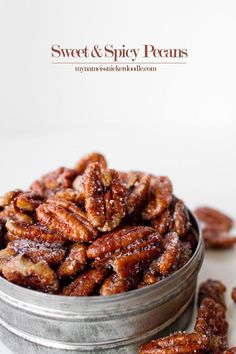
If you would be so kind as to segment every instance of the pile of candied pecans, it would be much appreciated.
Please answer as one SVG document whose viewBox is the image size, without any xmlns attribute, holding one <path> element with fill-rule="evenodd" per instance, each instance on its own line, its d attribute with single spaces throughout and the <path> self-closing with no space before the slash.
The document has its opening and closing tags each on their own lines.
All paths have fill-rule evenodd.
<svg viewBox="0 0 236 354">
<path fill-rule="evenodd" d="M 0 200 L 0 238 L 1 242 L 0 259 L 0 272 L 7 280 L 25 287 L 49 293 L 73 296 L 102 295 L 113 295 L 152 284 L 162 280 L 185 265 L 193 254 L 197 241 L 191 226 L 188 212 L 183 202 L 174 196 L 171 182 L 168 177 L 151 175 L 140 172 L 121 172 L 107 168 L 105 157 L 98 153 L 93 153 L 81 159 L 73 169 L 62 167 L 44 176 L 32 184 L 29 191 L 15 190 L 7 193 Z"/>
<path fill-rule="evenodd" d="M 196 321 L 193 333 L 179 332 L 175 333 L 167 337 L 157 339 L 141 346 L 139 354 L 164 354 L 187 353 L 210 354 L 236 354 L 236 347 L 229 348 L 227 334 L 228 336 L 228 324 L 226 320 L 226 307 L 224 298 L 225 286 L 219 281 L 210 279 L 200 286 L 198 300 L 199 307 Z"/>
</svg>

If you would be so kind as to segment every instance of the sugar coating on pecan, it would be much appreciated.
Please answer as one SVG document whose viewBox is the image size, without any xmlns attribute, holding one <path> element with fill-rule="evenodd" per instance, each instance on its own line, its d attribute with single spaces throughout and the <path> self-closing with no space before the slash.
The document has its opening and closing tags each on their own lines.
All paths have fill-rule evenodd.
<svg viewBox="0 0 236 354">
<path fill-rule="evenodd" d="M 31 259 L 35 263 L 42 261 L 46 261 L 49 265 L 54 267 L 59 265 L 64 259 L 66 255 L 66 248 L 61 245 L 55 244 L 49 244 L 36 241 L 32 241 L 27 239 L 19 239 L 12 242 L 9 242 L 7 248 L 14 250 L 18 254 L 25 256 Z"/>
<path fill-rule="evenodd" d="M 17 208 L 27 212 L 31 212 L 35 210 L 43 201 L 43 199 L 41 195 L 37 193 L 32 191 L 33 192 L 25 192 L 21 193 L 14 198 L 14 202 Z"/>
<path fill-rule="evenodd" d="M 236 305 L 236 288 L 235 286 L 232 290 L 231 295 L 232 299 Z"/>
<path fill-rule="evenodd" d="M 155 230 L 161 234 L 164 234 L 170 231 L 173 223 L 173 218 L 169 209 L 168 209 L 164 211 L 159 216 L 151 221 L 151 224 Z"/>
<path fill-rule="evenodd" d="M 206 207 L 200 207 L 195 210 L 195 213 L 199 220 L 203 221 L 204 222 L 209 226 L 211 226 L 219 229 L 223 231 L 228 231 L 232 228 L 234 223 L 232 219 L 228 216 L 222 212 L 216 209 L 208 207 L 204 206 Z"/>
<path fill-rule="evenodd" d="M 100 285 L 106 276 L 108 271 L 105 269 L 90 269 L 82 274 L 71 283 L 63 289 L 63 295 L 72 296 L 87 296 L 92 294 L 97 286 Z"/>
<path fill-rule="evenodd" d="M 126 190 L 118 174 L 115 170 L 103 170 L 101 165 L 98 163 L 92 163 L 86 168 L 85 193 L 85 206 L 88 217 L 93 226 L 104 232 L 106 231 L 110 231 L 118 226 L 125 214 L 126 206 Z"/>
<path fill-rule="evenodd" d="M 88 242 L 95 238 L 97 232 L 93 227 L 88 220 L 86 213 L 76 205 L 67 200 L 60 199 L 54 198 L 47 199 L 47 203 L 42 204 L 38 207 L 36 211 L 37 217 L 40 222 L 46 226 L 51 230 L 61 235 L 65 238 L 75 242 L 82 241 Z"/>
<path fill-rule="evenodd" d="M 143 209 L 142 211 L 142 215 L 143 219 L 148 220 L 154 219 L 170 206 L 172 199 L 172 195 L 173 189 L 172 184 L 168 177 L 164 176 L 158 176 L 156 177 L 152 176 L 151 179 L 150 184 L 150 188 L 149 199 L 146 205 Z"/>
<path fill-rule="evenodd" d="M 220 304 L 224 307 L 226 307 L 225 302 L 225 295 L 226 288 L 224 284 L 220 281 L 211 279 L 208 279 L 208 280 L 202 283 L 199 288 L 198 297 L 198 304 L 200 305 L 205 298 L 210 298 L 212 299 L 216 302 Z"/>
<path fill-rule="evenodd" d="M 154 229 L 150 227 L 144 226 L 129 226 L 117 230 L 112 232 L 107 233 L 101 236 L 94 241 L 92 243 L 88 248 L 87 253 L 88 257 L 91 258 L 102 257 L 111 252 L 121 249 L 125 248 L 137 240 L 154 233 Z"/>
<path fill-rule="evenodd" d="M 77 274 L 85 269 L 87 262 L 87 258 L 86 251 L 87 247 L 83 244 L 79 243 L 74 243 L 71 247 L 68 255 L 64 261 L 60 266 L 57 271 L 59 278 L 74 278 Z"/>
<path fill-rule="evenodd" d="M 236 236 L 231 236 L 227 231 L 223 231 L 221 230 L 216 227 L 208 226 L 207 226 L 202 229 L 202 232 L 205 243 L 206 248 L 219 249 L 223 249 L 232 248 L 236 243 Z"/>
<path fill-rule="evenodd" d="M 174 205 L 173 220 L 172 230 L 176 232 L 177 233 L 179 237 L 184 236 L 190 228 L 191 225 L 190 224 L 188 212 L 182 200 L 179 200 L 177 199 Z"/>
<path fill-rule="evenodd" d="M 107 162 L 104 156 L 96 151 L 85 156 L 79 160 L 75 167 L 77 174 L 82 175 L 85 171 L 88 165 L 92 163 L 97 162 L 101 165 L 103 169 L 106 169 L 107 167 Z"/>
<path fill-rule="evenodd" d="M 35 264 L 29 259 L 21 255 L 18 255 L 8 260 L 4 266 L 3 264 L 2 272 L 5 278 L 11 282 L 33 289 L 38 290 L 49 293 L 59 293 L 59 282 L 55 273 L 48 265 L 45 261 L 41 261 Z"/>
<path fill-rule="evenodd" d="M 190 333 L 192 334 L 184 333 L 174 333 L 167 337 L 161 338 L 154 340 L 147 344 L 142 345 L 140 349 L 139 354 L 169 354 L 182 353 L 180 354 L 187 353 L 201 353 L 205 352 L 208 348 L 209 339 L 204 335 L 196 333 Z"/>
</svg>

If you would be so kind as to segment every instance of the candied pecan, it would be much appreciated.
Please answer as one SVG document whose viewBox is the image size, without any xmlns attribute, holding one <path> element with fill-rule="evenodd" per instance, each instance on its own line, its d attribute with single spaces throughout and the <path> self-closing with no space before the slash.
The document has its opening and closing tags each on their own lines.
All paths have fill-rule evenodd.
<svg viewBox="0 0 236 354">
<path fill-rule="evenodd" d="M 127 179 L 125 183 L 126 188 L 128 192 L 127 197 L 127 213 L 130 214 L 137 212 L 147 199 L 149 191 L 151 177 L 152 176 L 141 173 L 135 172 L 131 172 L 127 174 Z"/>
<path fill-rule="evenodd" d="M 21 193 L 22 193 L 22 190 L 18 189 L 15 190 L 11 191 L 10 191 L 5 194 L 5 195 L 0 197 L 0 207 L 5 207 L 11 204 L 11 203 L 14 199 L 15 197 Z"/>
<path fill-rule="evenodd" d="M 66 188 L 68 189 L 62 189 L 57 191 L 54 195 L 54 197 L 58 199 L 62 199 L 70 201 L 76 204 L 82 205 L 84 204 L 84 200 L 85 196 L 83 195 L 81 195 L 81 193 L 71 188 Z"/>
<path fill-rule="evenodd" d="M 125 248 L 130 244 L 139 239 L 149 235 L 154 232 L 153 228 L 145 226 L 128 226 L 112 232 L 107 233 L 101 236 L 94 241 L 88 248 L 87 252 L 87 256 L 90 258 L 102 257 L 107 254 L 114 251 Z"/>
<path fill-rule="evenodd" d="M 164 234 L 170 231 L 173 222 L 173 218 L 169 209 L 168 209 L 164 211 L 159 216 L 151 221 L 151 224 L 154 229 L 161 234 Z"/>
<path fill-rule="evenodd" d="M 33 289 L 38 290 L 49 293 L 58 293 L 59 289 L 59 283 L 57 277 L 55 273 L 48 265 L 45 261 L 41 261 L 35 264 L 29 259 L 21 255 L 19 255 L 10 259 L 3 267 L 2 272 L 5 278 L 11 282 Z"/>
<path fill-rule="evenodd" d="M 186 242 L 180 241 L 180 252 L 178 266 L 179 269 L 183 267 L 190 259 L 192 255 L 193 251 L 191 245 L 191 243 L 187 241 Z"/>
<path fill-rule="evenodd" d="M 41 196 L 37 193 L 32 191 L 33 192 L 24 192 L 19 194 L 15 197 L 14 202 L 17 208 L 22 209 L 20 210 L 32 212 L 33 211 L 41 204 L 43 200 Z"/>
<path fill-rule="evenodd" d="M 147 268 L 153 259 L 157 258 L 160 253 L 160 248 L 156 245 L 150 245 L 143 249 L 137 249 L 132 252 L 118 256 L 113 259 L 112 264 L 113 269 L 121 279 L 128 278 L 136 275 L 140 273 Z"/>
<path fill-rule="evenodd" d="M 33 224 L 33 225 L 21 223 L 17 221 L 12 219 L 8 219 L 5 226 L 8 231 L 15 236 L 15 239 L 24 238 L 35 241 L 50 243 L 63 243 L 64 239 L 62 235 L 53 232 L 49 230 L 44 226 L 39 224 Z"/>
<path fill-rule="evenodd" d="M 60 266 L 58 269 L 57 273 L 60 279 L 61 278 L 70 277 L 74 277 L 80 272 L 85 269 L 87 261 L 86 250 L 86 246 L 80 243 L 74 243 L 71 247 L 68 255 L 65 260 Z"/>
<path fill-rule="evenodd" d="M 180 245 L 180 241 L 178 235 L 174 232 L 170 232 L 170 233 L 166 235 L 165 239 L 164 250 L 163 254 L 157 259 L 152 262 L 149 269 L 154 274 L 160 273 L 165 276 L 169 274 L 175 270 L 178 266 L 180 254 L 181 247 Z"/>
<path fill-rule="evenodd" d="M 77 172 L 77 174 L 82 175 L 85 171 L 88 165 L 92 163 L 97 162 L 101 165 L 103 169 L 106 169 L 107 167 L 107 162 L 105 158 L 102 154 L 95 152 L 94 152 L 85 156 L 78 161 L 75 168 Z"/>
<path fill-rule="evenodd" d="M 126 194 L 126 189 L 121 181 L 117 172 L 113 170 L 103 170 L 101 166 L 97 163 L 93 163 L 88 166 L 86 170 L 85 193 L 85 206 L 88 217 L 93 226 L 104 232 L 106 231 L 110 231 L 120 224 L 120 220 L 124 217 L 126 205 L 125 206 Z"/>
<path fill-rule="evenodd" d="M 79 207 L 67 200 L 49 198 L 46 203 L 42 204 L 36 209 L 36 213 L 39 221 L 43 224 L 47 226 L 50 230 L 54 231 L 62 235 L 66 238 L 72 241 L 78 242 L 79 241 L 83 241 L 87 242 L 95 238 L 96 235 L 96 231 L 90 223 L 87 218 L 86 213 L 82 211 Z"/>
<path fill-rule="evenodd" d="M 200 334 L 205 335 L 209 338 L 209 348 L 212 353 L 220 354 L 228 348 L 227 331 L 228 333 L 228 324 L 225 318 L 225 308 L 221 304 L 216 302 L 211 298 L 205 297 L 201 303 L 200 308 L 199 306 L 198 314 L 195 326 L 195 331 Z"/>
<path fill-rule="evenodd" d="M 208 280 L 202 283 L 199 288 L 198 301 L 198 305 L 200 305 L 205 298 L 210 298 L 214 300 L 216 302 L 220 304 L 224 307 L 226 307 L 225 303 L 224 294 L 226 290 L 226 287 L 221 281 L 209 279 Z"/>
<path fill-rule="evenodd" d="M 203 236 L 205 243 L 206 248 L 209 248 L 224 249 L 233 247 L 236 243 L 236 236 L 232 236 L 227 232 L 211 226 L 207 226 L 202 229 Z"/>
<path fill-rule="evenodd" d="M 190 333 L 192 334 L 178 332 L 170 335 L 170 336 L 154 340 L 149 343 L 142 345 L 140 349 L 139 354 L 169 354 L 182 353 L 180 354 L 187 353 L 204 353 L 208 348 L 209 339 L 204 335 L 196 333 Z"/>
<path fill-rule="evenodd" d="M 35 263 L 42 261 L 46 261 L 50 266 L 56 266 L 60 264 L 64 260 L 66 253 L 66 249 L 61 247 L 61 245 L 55 244 L 48 244 L 30 240 L 26 239 L 19 239 L 8 243 L 8 248 L 12 249 L 17 253 L 21 255 L 25 256 L 31 259 Z"/>
<path fill-rule="evenodd" d="M 159 282 L 162 278 L 162 276 L 153 274 L 150 269 L 149 269 L 145 271 L 143 275 L 142 281 L 145 285 L 149 285 Z"/>
<path fill-rule="evenodd" d="M 204 222 L 209 226 L 211 226 L 219 229 L 223 231 L 229 231 L 233 226 L 233 220 L 228 216 L 220 211 L 217 210 L 209 207 L 200 207 L 195 210 L 195 213 L 199 220 L 203 221 Z"/>
<path fill-rule="evenodd" d="M 26 224 L 31 224 L 33 223 L 33 219 L 32 216 L 28 215 L 29 214 L 24 213 L 18 209 L 15 208 L 14 204 L 9 204 L 11 205 L 6 206 L 3 211 L 0 212 L 0 218 L 1 222 L 6 223 L 6 222 L 8 219 L 9 218 L 13 218 L 13 219 Z"/>
<path fill-rule="evenodd" d="M 235 304 L 236 302 L 236 288 L 235 286 L 232 290 L 231 295 L 232 299 L 234 302 Z"/>
<path fill-rule="evenodd" d="M 188 230 L 189 230 L 191 225 L 189 219 L 189 215 L 187 210 L 182 200 L 176 199 L 175 203 L 174 204 L 173 219 L 172 230 L 176 232 L 177 233 L 179 237 L 184 236 Z"/>
<path fill-rule="evenodd" d="M 117 274 L 113 273 L 109 277 L 105 279 L 100 289 L 100 295 L 104 296 L 108 296 L 121 293 L 130 290 L 134 288 L 138 282 L 138 277 L 127 278 L 125 279 L 120 279 Z"/>
<path fill-rule="evenodd" d="M 143 209 L 142 214 L 143 219 L 145 220 L 149 220 L 154 219 L 158 216 L 165 210 L 168 208 L 171 203 L 172 199 L 172 190 L 173 192 L 172 184 L 168 177 L 164 176 L 160 176 L 156 177 L 152 176 L 151 178 L 150 187 L 149 199 L 146 205 Z"/>
<path fill-rule="evenodd" d="M 70 188 L 72 187 L 72 183 L 74 179 L 76 176 L 76 172 L 75 170 L 63 167 L 61 167 L 43 176 L 41 180 L 37 181 L 36 181 L 31 185 L 30 189 L 35 192 L 38 193 L 43 197 L 47 197 L 51 192 L 56 190 L 59 188 Z"/>
<path fill-rule="evenodd" d="M 7 248 L 0 250 L 0 275 L 2 272 L 3 266 L 13 257 L 16 255 L 16 251 L 15 250 L 8 247 Z"/>
<path fill-rule="evenodd" d="M 105 269 L 90 269 L 82 274 L 71 283 L 63 289 L 63 295 L 72 296 L 86 296 L 92 294 L 97 286 L 102 283 L 102 282 L 106 276 L 108 271 Z"/>
</svg>

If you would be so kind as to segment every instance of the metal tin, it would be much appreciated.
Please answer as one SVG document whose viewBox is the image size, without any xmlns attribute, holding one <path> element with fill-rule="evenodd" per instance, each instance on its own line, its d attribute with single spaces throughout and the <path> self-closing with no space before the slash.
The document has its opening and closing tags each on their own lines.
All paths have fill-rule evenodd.
<svg viewBox="0 0 236 354">
<path fill-rule="evenodd" d="M 13 352 L 21 354 L 56 354 L 93 353 L 106 353 L 111 354 L 119 353 L 130 354 L 137 353 L 139 345 L 161 334 L 175 330 L 181 330 L 186 327 L 191 317 L 198 273 L 202 263 L 204 252 L 202 238 L 196 219 L 191 215 L 193 229 L 198 238 L 198 245 L 190 261 L 181 269 L 159 283 L 150 286 L 125 293 L 108 297 L 70 297 L 45 294 L 20 287 L 0 277 L 0 338 Z"/>
</svg>

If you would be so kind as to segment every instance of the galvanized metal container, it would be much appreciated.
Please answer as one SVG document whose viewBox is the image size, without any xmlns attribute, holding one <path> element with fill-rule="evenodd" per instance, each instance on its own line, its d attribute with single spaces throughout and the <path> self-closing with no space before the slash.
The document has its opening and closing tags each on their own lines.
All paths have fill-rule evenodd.
<svg viewBox="0 0 236 354">
<path fill-rule="evenodd" d="M 196 286 L 197 276 L 203 260 L 203 245 L 201 233 L 195 218 L 191 215 L 193 229 L 198 239 L 198 246 L 191 260 L 181 269 L 159 283 L 140 289 L 121 294 L 108 297 L 69 297 L 45 294 L 20 287 L 0 278 L 0 338 L 14 353 L 25 354 L 44 354 L 107 353 L 111 354 L 119 353 L 130 354 L 137 353 L 139 345 L 166 331 L 185 329 L 191 317 Z"/>
</svg>

